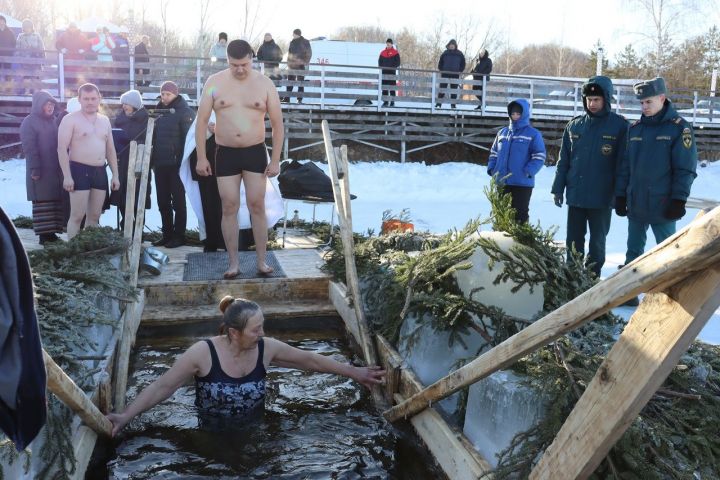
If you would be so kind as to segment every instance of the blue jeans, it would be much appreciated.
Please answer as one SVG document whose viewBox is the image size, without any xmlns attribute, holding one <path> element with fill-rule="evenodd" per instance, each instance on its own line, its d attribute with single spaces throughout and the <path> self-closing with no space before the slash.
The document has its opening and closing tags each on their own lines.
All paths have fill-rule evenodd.
<svg viewBox="0 0 720 480">
<path fill-rule="evenodd" d="M 628 234 L 626 258 L 626 265 L 638 257 L 643 254 L 647 236 L 648 227 L 651 227 L 657 244 L 659 244 L 676 232 L 676 221 L 671 221 L 662 223 L 650 224 L 635 221 L 628 218 Z"/>
</svg>

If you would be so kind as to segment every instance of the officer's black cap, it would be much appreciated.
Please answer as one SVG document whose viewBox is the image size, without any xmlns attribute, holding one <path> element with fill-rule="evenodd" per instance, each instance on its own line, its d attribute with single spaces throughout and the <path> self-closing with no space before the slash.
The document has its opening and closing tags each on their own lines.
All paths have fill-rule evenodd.
<svg viewBox="0 0 720 480">
<path fill-rule="evenodd" d="M 641 100 L 662 94 L 667 94 L 665 82 L 662 77 L 656 77 L 656 78 L 637 83 L 633 87 L 635 95 L 638 100 Z"/>
</svg>

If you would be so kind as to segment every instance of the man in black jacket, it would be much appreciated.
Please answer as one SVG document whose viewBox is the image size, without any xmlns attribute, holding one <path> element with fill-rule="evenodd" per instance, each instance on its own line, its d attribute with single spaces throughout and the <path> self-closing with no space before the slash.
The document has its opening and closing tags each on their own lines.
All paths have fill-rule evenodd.
<svg viewBox="0 0 720 480">
<path fill-rule="evenodd" d="M 135 65 L 142 63 L 149 63 L 150 61 L 148 46 L 150 46 L 150 39 L 148 35 L 143 35 L 140 42 L 134 47 Z M 148 77 L 150 70 L 147 68 L 136 68 L 135 71 L 137 77 L 137 86 L 150 86 L 150 81 Z"/>
<path fill-rule="evenodd" d="M 180 96 L 178 87 L 173 81 L 165 81 L 161 87 L 161 100 L 155 109 L 168 111 L 155 121 L 154 137 L 151 162 L 155 175 L 155 183 L 159 210 L 161 214 L 162 228 L 162 238 L 152 244 L 159 246 L 164 246 L 168 248 L 175 248 L 184 244 L 187 215 L 185 193 L 179 174 L 179 168 L 182 160 L 186 135 L 194 119 L 195 113 L 187 104 L 184 98 Z"/>
<path fill-rule="evenodd" d="M 266 32 L 263 43 L 259 48 L 257 52 L 257 60 L 264 63 L 265 74 L 274 80 L 278 80 L 280 77 L 277 73 L 279 64 L 282 60 L 283 53 L 280 47 L 275 42 L 271 34 Z"/>
<path fill-rule="evenodd" d="M 438 69 L 441 73 L 441 78 L 459 79 L 460 75 L 464 70 L 466 65 L 465 56 L 457 47 L 457 43 L 455 39 L 451 39 L 446 46 L 446 50 L 440 57 L 438 65 Z M 459 83 L 451 81 L 447 83 L 440 83 L 440 91 L 447 88 L 456 89 L 459 87 Z M 438 95 L 438 100 L 445 97 L 445 92 L 441 91 Z M 456 93 L 451 93 L 450 98 L 454 100 L 458 97 Z M 435 107 L 440 108 L 442 102 L 438 101 Z M 454 102 L 450 107 L 455 108 Z"/>
<path fill-rule="evenodd" d="M 397 76 L 397 69 L 400 65 L 400 56 L 398 51 L 394 48 L 392 39 L 388 38 L 386 41 L 386 48 L 381 51 L 378 61 L 378 65 L 382 70 L 383 77 L 382 81 L 382 85 L 395 87 L 397 83 L 396 79 L 386 78 L 386 76 Z M 384 89 L 382 92 L 383 97 L 391 96 L 395 98 L 396 94 L 394 87 L 390 89 Z M 383 102 L 382 106 L 394 106 L 394 101 L 387 102 L 387 100 Z"/>
<path fill-rule="evenodd" d="M 484 78 L 486 84 L 490 79 L 490 73 L 492 72 L 493 64 L 486 49 L 482 49 L 478 55 L 477 62 L 472 71 L 473 75 L 473 80 L 482 82 Z M 476 92 L 476 96 L 480 104 L 475 108 L 478 110 L 482 109 L 483 88 L 483 84 L 473 85 L 473 88 Z"/>
<path fill-rule="evenodd" d="M 300 29 L 293 30 L 293 40 L 289 43 L 287 65 L 290 70 L 305 70 L 312 57 L 312 49 L 309 41 L 303 37 Z M 288 81 L 304 81 L 304 75 L 287 75 Z M 289 103 L 290 97 L 284 97 L 281 102 Z M 287 92 L 293 91 L 293 85 L 287 85 Z M 304 92 L 304 88 L 302 85 L 298 87 L 298 93 Z M 298 103 L 302 103 L 302 97 L 298 96 L 297 99 Z"/>
<path fill-rule="evenodd" d="M 0 56 L 10 57 L 15 54 L 16 42 L 16 36 L 8 27 L 4 16 L 0 15 Z M 0 70 L 10 70 L 13 64 L 7 63 L 0 63 Z M 12 77 L 9 75 L 0 75 L 0 82 L 4 83 L 6 79 L 9 83 Z M 8 90 L 10 90 L 12 86 L 8 85 Z"/>
</svg>

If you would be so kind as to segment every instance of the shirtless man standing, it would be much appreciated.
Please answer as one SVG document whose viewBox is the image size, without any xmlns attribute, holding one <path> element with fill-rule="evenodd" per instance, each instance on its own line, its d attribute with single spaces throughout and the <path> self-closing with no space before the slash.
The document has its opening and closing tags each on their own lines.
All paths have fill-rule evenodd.
<svg viewBox="0 0 720 480">
<path fill-rule="evenodd" d="M 116 152 L 113 144 L 110 121 L 107 116 L 98 113 L 101 96 L 97 86 L 89 82 L 79 87 L 78 94 L 81 110 L 67 115 L 61 121 L 58 132 L 58 153 L 60 166 L 63 174 L 63 188 L 69 192 L 70 200 L 70 216 L 67 227 L 68 239 L 72 238 L 78 233 L 83 217 L 86 217 L 85 226 L 97 226 L 105 199 L 107 187 L 106 158 L 112 172 L 112 190 L 119 190 L 119 181 Z"/>
<path fill-rule="evenodd" d="M 252 69 L 253 52 L 251 47 L 245 40 L 234 40 L 227 45 L 228 68 L 209 77 L 204 87 L 203 94 L 198 108 L 196 130 L 197 162 L 196 171 L 200 176 L 216 175 L 222 206 L 221 228 L 229 258 L 229 267 L 223 276 L 228 279 L 236 277 L 239 273 L 238 243 L 239 229 L 237 216 L 240 204 L 240 192 L 241 180 L 245 183 L 246 201 L 250 214 L 253 233 L 256 242 L 257 268 L 260 274 L 272 273 L 272 268 L 266 264 L 267 224 L 264 201 L 265 197 L 266 177 L 278 176 L 281 149 L 284 135 L 280 100 L 273 82 L 267 77 Z M 208 160 L 205 144 L 209 118 L 213 110 L 216 115 L 215 135 L 217 150 L 209 153 L 212 164 Z M 270 163 L 267 162 L 267 153 L 265 145 L 265 114 L 269 116 L 272 129 L 272 154 Z"/>
</svg>

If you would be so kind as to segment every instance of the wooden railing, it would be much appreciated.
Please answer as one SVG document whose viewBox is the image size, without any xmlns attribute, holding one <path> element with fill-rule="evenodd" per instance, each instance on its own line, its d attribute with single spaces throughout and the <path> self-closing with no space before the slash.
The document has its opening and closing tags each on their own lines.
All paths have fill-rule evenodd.
<svg viewBox="0 0 720 480">
<path fill-rule="evenodd" d="M 505 75 L 494 75 L 476 81 L 471 74 L 462 74 L 460 79 L 443 78 L 442 72 L 399 68 L 396 75 L 386 76 L 376 67 L 344 65 L 312 64 L 305 70 L 291 70 L 284 63 L 266 72 L 264 63 L 256 63 L 256 67 L 273 78 L 282 97 L 287 97 L 293 105 L 301 97 L 304 103 L 331 109 L 352 107 L 382 110 L 390 108 L 436 113 L 460 111 L 470 114 L 507 116 L 507 103 L 516 98 L 524 98 L 532 105 L 534 117 L 567 118 L 583 113 L 581 90 L 583 80 Z M 210 75 L 225 68 L 228 64 L 195 57 L 150 56 L 141 61 L 133 55 L 115 56 L 112 62 L 71 59 L 59 52 L 47 51 L 44 58 L 33 58 L 0 56 L 0 96 L 22 95 L 34 88 L 45 88 L 63 101 L 75 96 L 78 85 L 88 81 L 98 84 L 104 96 L 110 99 L 118 98 L 121 93 L 131 88 L 139 89 L 148 103 L 159 99 L 159 86 L 166 80 L 174 80 L 193 105 L 201 93 L 202 86 Z M 704 92 L 676 90 L 669 93 L 676 107 L 685 118 L 694 123 L 720 123 L 720 103 Z M 629 81 L 617 81 L 613 94 L 613 110 L 632 119 L 640 116 L 639 104 L 634 97 Z M 382 85 L 382 79 L 394 81 L 396 85 Z M 394 102 L 394 107 L 384 107 L 383 102 Z M 383 91 L 392 91 L 396 96 L 384 95 Z M 297 87 L 303 87 L 305 91 L 300 94 Z M 475 95 L 483 92 L 481 101 Z M 285 91 L 292 86 L 293 92 Z"/>
</svg>

